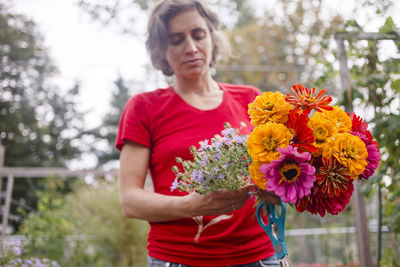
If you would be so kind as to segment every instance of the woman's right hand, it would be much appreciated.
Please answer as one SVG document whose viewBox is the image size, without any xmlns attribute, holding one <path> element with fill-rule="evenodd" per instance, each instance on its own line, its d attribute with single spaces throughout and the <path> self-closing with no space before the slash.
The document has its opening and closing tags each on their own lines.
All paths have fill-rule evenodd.
<svg viewBox="0 0 400 267">
<path fill-rule="evenodd" d="M 245 205 L 249 197 L 249 193 L 256 186 L 252 185 L 246 185 L 236 191 L 231 192 L 228 190 L 220 190 L 209 193 L 205 195 L 201 195 L 195 192 L 185 196 L 187 203 L 191 206 L 192 214 L 189 216 L 193 217 L 203 215 L 214 215 L 225 214 L 241 208 Z"/>
</svg>

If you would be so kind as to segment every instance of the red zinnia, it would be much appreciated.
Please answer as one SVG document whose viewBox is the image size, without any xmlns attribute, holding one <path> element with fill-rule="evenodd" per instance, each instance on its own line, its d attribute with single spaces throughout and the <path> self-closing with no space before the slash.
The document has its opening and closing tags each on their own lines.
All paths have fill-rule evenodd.
<svg viewBox="0 0 400 267">
<path fill-rule="evenodd" d="M 289 103 L 293 105 L 297 109 L 302 109 L 304 113 L 309 114 L 313 108 L 314 109 L 320 112 L 323 111 L 320 109 L 330 110 L 334 108 L 328 104 L 332 101 L 332 97 L 329 95 L 324 95 L 326 91 L 322 90 L 314 97 L 315 92 L 315 88 L 309 90 L 301 85 L 302 84 L 293 85 L 291 90 L 294 95 L 287 94 L 285 100 Z"/>
<path fill-rule="evenodd" d="M 310 152 L 316 152 L 319 150 L 312 144 L 315 142 L 315 138 L 313 134 L 313 130 L 308 127 L 308 122 L 309 118 L 307 114 L 303 113 L 299 113 L 294 110 L 291 110 L 288 116 L 287 126 L 293 135 L 292 142 L 291 140 L 291 145 L 299 148 L 299 154 L 303 151 Z"/>
<path fill-rule="evenodd" d="M 316 177 L 318 185 L 322 186 L 321 187 L 321 192 L 328 194 L 329 197 L 338 196 L 347 190 L 348 184 L 352 182 L 352 179 L 349 172 L 347 168 L 343 166 L 333 157 L 329 159 L 322 159 L 323 165 L 318 170 Z"/>
<path fill-rule="evenodd" d="M 351 117 L 352 121 L 352 131 L 364 133 L 367 131 L 368 126 L 367 122 L 364 121 L 361 117 L 356 115 L 354 112 Z"/>
<path fill-rule="evenodd" d="M 308 196 L 296 202 L 296 207 L 297 211 L 302 212 L 306 210 L 312 214 L 318 214 L 322 217 L 325 217 L 326 212 L 333 215 L 337 215 L 344 210 L 345 207 L 349 204 L 354 188 L 352 182 L 348 184 L 346 190 L 342 194 L 338 196 L 330 197 L 326 194 L 322 192 L 321 188 L 318 184 L 318 182 L 314 182 L 314 186 L 311 190 L 311 195 Z"/>
</svg>

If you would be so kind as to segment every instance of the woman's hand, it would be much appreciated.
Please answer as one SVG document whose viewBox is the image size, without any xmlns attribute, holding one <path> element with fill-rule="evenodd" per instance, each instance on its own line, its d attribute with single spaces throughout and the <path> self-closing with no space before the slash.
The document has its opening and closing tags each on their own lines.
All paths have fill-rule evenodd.
<svg viewBox="0 0 400 267">
<path fill-rule="evenodd" d="M 246 185 L 236 191 L 231 192 L 227 190 L 221 190 L 215 191 L 205 195 L 201 195 L 197 193 L 192 193 L 187 196 L 186 197 L 189 202 L 193 204 L 193 212 L 192 217 L 202 215 L 215 215 L 227 213 L 234 211 L 243 207 L 249 197 L 249 192 L 256 187 L 253 185 Z"/>
<path fill-rule="evenodd" d="M 279 197 L 274 194 L 273 192 L 269 192 L 259 188 L 254 192 L 254 196 L 255 195 L 259 198 L 266 201 L 268 203 L 275 205 L 280 205 L 280 201 Z"/>
</svg>

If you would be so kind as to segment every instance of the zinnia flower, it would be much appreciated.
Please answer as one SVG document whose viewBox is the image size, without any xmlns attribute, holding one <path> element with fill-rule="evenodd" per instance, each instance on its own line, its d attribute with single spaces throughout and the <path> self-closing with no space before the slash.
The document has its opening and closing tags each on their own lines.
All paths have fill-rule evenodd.
<svg viewBox="0 0 400 267">
<path fill-rule="evenodd" d="M 330 111 L 323 111 L 320 113 L 315 113 L 313 117 L 315 117 L 314 119 L 318 120 L 322 118 L 326 119 L 331 122 L 339 133 L 346 133 L 351 131 L 352 127 L 352 122 L 350 118 L 340 107 L 336 106 Z"/>
<path fill-rule="evenodd" d="M 378 146 L 378 144 L 376 141 L 372 140 L 364 134 L 359 132 L 352 132 L 351 134 L 355 136 L 358 136 L 364 143 L 366 147 L 368 155 L 366 159 L 367 165 L 365 168 L 364 172 L 359 176 L 359 178 L 364 179 L 368 179 L 375 171 L 375 170 L 379 165 L 380 160 L 381 156 Z M 369 132 L 368 129 L 367 132 Z"/>
<path fill-rule="evenodd" d="M 261 165 L 263 165 L 263 162 L 259 161 L 255 161 L 250 165 L 249 170 L 250 174 L 253 181 L 256 185 L 264 190 L 266 189 L 266 178 L 265 176 L 260 170 Z"/>
<path fill-rule="evenodd" d="M 364 143 L 367 149 L 368 155 L 366 160 L 368 164 L 367 165 L 363 173 L 358 177 L 362 179 L 367 179 L 373 174 L 375 170 L 379 165 L 380 157 L 381 157 L 377 142 L 373 140 L 372 135 L 368 129 L 368 124 L 360 117 L 353 113 L 351 118 L 352 122 L 352 130 L 351 134 L 359 137 Z"/>
<path fill-rule="evenodd" d="M 313 134 L 315 138 L 315 146 L 321 150 L 315 155 L 320 155 L 322 151 L 321 149 L 322 149 L 326 141 L 336 133 L 336 129 L 333 124 L 329 121 L 325 119 L 315 115 L 321 113 L 317 113 L 312 117 L 311 117 L 309 122 L 308 124 L 313 131 Z"/>
<path fill-rule="evenodd" d="M 310 195 L 300 200 L 296 203 L 296 207 L 297 211 L 302 212 L 306 210 L 312 214 L 318 214 L 323 218 L 327 212 L 333 215 L 337 215 L 344 210 L 349 203 L 354 190 L 353 183 L 349 183 L 346 190 L 338 197 L 328 197 L 321 189 L 317 182 L 315 182 Z"/>
<path fill-rule="evenodd" d="M 308 127 L 308 123 L 309 119 L 307 114 L 303 113 L 294 112 L 290 112 L 289 117 L 287 122 L 287 126 L 291 132 L 293 136 L 292 135 L 291 145 L 297 147 L 301 150 L 300 153 L 303 151 L 312 152 L 317 152 L 318 148 L 313 145 L 315 138 L 313 134 L 313 130 Z"/>
<path fill-rule="evenodd" d="M 291 136 L 289 129 L 282 124 L 274 123 L 271 122 L 266 124 L 261 125 L 255 128 L 250 134 L 247 141 L 248 152 L 251 157 L 253 161 L 258 161 L 269 162 L 272 160 L 279 158 L 280 154 L 277 150 L 280 147 L 285 148 L 289 143 Z"/>
<path fill-rule="evenodd" d="M 248 113 L 250 116 L 252 125 L 256 126 L 270 122 L 283 123 L 287 122 L 289 110 L 292 108 L 290 104 L 285 101 L 285 97 L 282 93 L 278 92 L 264 92 L 264 93 L 256 97 L 254 101 L 248 105 Z"/>
<path fill-rule="evenodd" d="M 278 152 L 282 154 L 278 160 L 274 160 L 267 164 L 261 166 L 260 170 L 268 179 L 266 182 L 266 191 L 274 191 L 276 195 L 280 197 L 283 202 L 288 202 L 295 204 L 298 200 L 310 195 L 315 179 L 315 168 L 306 162 L 311 159 L 311 153 L 306 152 L 299 154 L 296 147 L 287 146 L 286 149 L 278 148 Z"/>
<path fill-rule="evenodd" d="M 298 85 L 293 85 L 291 90 L 293 95 L 287 94 L 285 100 L 289 103 L 293 105 L 297 109 L 302 109 L 304 113 L 309 114 L 313 108 L 314 109 L 320 112 L 323 111 L 320 109 L 332 110 L 332 106 L 328 105 L 332 101 L 332 97 L 329 95 L 324 95 L 326 91 L 322 90 L 314 97 L 315 92 L 315 88 L 309 90 L 300 84 L 296 84 Z"/>
<path fill-rule="evenodd" d="M 350 174 L 353 179 L 358 179 L 358 176 L 363 173 L 367 164 L 366 157 L 367 159 L 368 153 L 366 147 L 364 143 L 359 137 L 352 135 L 348 133 L 337 133 L 325 143 L 325 145 L 322 156 L 325 158 L 330 158 L 333 156 L 337 159 L 340 164 L 344 166 L 349 170 Z"/>
<path fill-rule="evenodd" d="M 322 159 L 323 165 L 318 169 L 316 177 L 317 182 L 321 189 L 321 193 L 326 193 L 329 197 L 338 196 L 347 190 L 348 184 L 352 182 L 350 174 L 347 168 L 343 166 L 333 157 L 329 159 Z"/>
<path fill-rule="evenodd" d="M 354 132 L 358 132 L 365 133 L 367 131 L 368 125 L 360 116 L 358 116 L 354 113 L 353 113 L 351 118 L 352 124 L 352 131 Z M 372 139 L 372 136 L 371 137 Z"/>
</svg>

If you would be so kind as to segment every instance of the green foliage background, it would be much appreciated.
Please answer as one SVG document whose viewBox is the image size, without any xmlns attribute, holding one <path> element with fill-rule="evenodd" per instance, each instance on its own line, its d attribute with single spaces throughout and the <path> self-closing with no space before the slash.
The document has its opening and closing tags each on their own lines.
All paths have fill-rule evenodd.
<svg viewBox="0 0 400 267">
<path fill-rule="evenodd" d="M 60 190 L 65 186 L 61 179 L 53 177 L 47 180 L 46 189 L 39 192 L 38 211 L 27 215 L 18 233 L 28 238 L 24 253 L 38 257 L 44 257 L 57 262 L 62 266 L 145 266 L 147 261 L 147 254 L 146 249 L 148 224 L 142 221 L 125 218 L 122 214 L 119 199 L 118 185 L 116 181 L 108 182 L 100 179 L 93 185 L 88 185 L 76 182 L 74 191 L 66 195 L 61 194 Z"/>
</svg>

